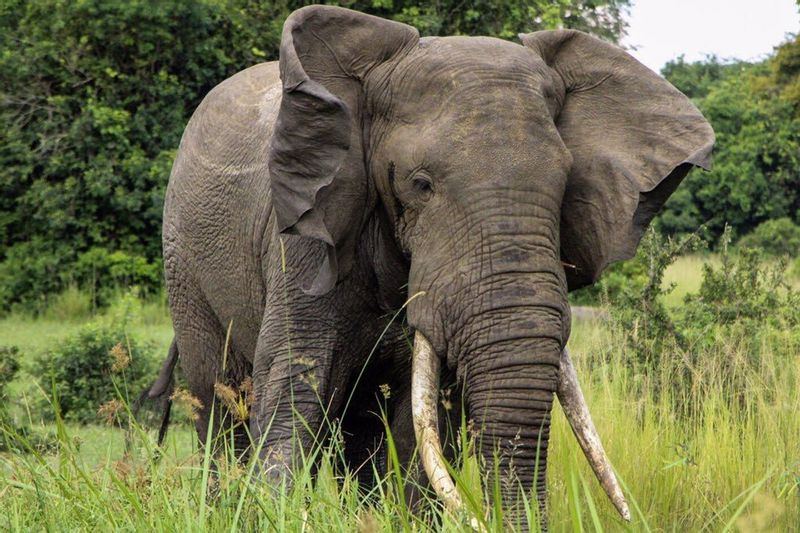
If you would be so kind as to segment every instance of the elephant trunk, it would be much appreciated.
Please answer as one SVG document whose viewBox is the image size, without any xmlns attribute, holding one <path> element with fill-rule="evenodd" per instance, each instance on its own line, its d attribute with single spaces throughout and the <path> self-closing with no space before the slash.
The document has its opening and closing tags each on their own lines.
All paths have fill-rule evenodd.
<svg viewBox="0 0 800 533">
<path fill-rule="evenodd" d="M 500 483 L 505 503 L 511 506 L 511 520 L 518 519 L 523 515 L 519 496 L 535 493 L 542 523 L 546 525 L 545 506 L 547 459 L 550 430 L 550 414 L 554 393 L 558 396 L 578 441 L 604 489 L 623 517 L 629 519 L 628 509 L 591 419 L 568 354 L 562 347 L 567 333 L 564 323 L 569 321 L 566 299 L 556 283 L 550 283 L 554 294 L 547 294 L 547 283 L 537 279 L 524 285 L 512 284 L 507 276 L 502 276 L 492 297 L 477 295 L 478 301 L 493 302 L 494 308 L 482 310 L 464 323 L 448 348 L 458 354 L 458 366 L 464 383 L 469 418 L 480 431 L 479 449 L 486 468 L 499 475 L 494 480 Z M 461 500 L 443 462 L 436 421 L 440 359 L 422 333 L 417 331 L 414 348 L 412 391 L 415 427 L 423 464 L 434 488 L 450 509 L 461 508 Z M 525 295 L 540 302 L 524 301 Z"/>
<path fill-rule="evenodd" d="M 464 373 L 466 397 L 470 420 L 481 430 L 479 448 L 485 468 L 492 474 L 488 478 L 499 484 L 512 521 L 524 516 L 520 496 L 536 494 L 542 524 L 547 523 L 544 516 L 545 506 L 547 459 L 550 430 L 550 413 L 554 395 L 558 385 L 558 367 L 562 344 L 562 311 L 554 307 L 535 306 L 530 304 L 515 308 L 511 316 L 505 310 L 499 311 L 500 316 L 480 319 L 479 324 L 492 324 L 487 331 L 478 334 L 478 340 L 470 340 Z"/>
<path fill-rule="evenodd" d="M 463 386 L 470 425 L 476 429 L 477 450 L 492 483 L 499 483 L 511 521 L 523 517 L 520 495 L 534 496 L 543 512 L 546 492 L 546 473 L 550 426 L 550 410 L 558 384 L 559 362 L 569 323 L 565 284 L 557 261 L 543 253 L 539 254 L 540 264 L 521 267 L 511 261 L 522 252 L 506 246 L 482 271 L 490 274 L 465 285 L 448 301 L 445 315 L 457 320 L 445 325 L 447 358 L 451 368 L 456 368 Z M 425 466 L 432 483 L 450 508 L 460 504 L 445 467 L 430 461 Z M 415 350 L 415 378 L 419 367 L 437 368 L 429 363 L 423 364 L 420 350 Z M 427 436 L 435 433 L 435 424 L 427 424 Z M 431 403 L 436 401 L 436 393 L 430 393 Z M 439 380 L 431 380 L 431 391 Z M 439 449 L 429 454 L 435 458 Z M 415 346 L 421 343 L 419 334 Z M 435 412 L 434 405 L 427 412 Z"/>
<path fill-rule="evenodd" d="M 483 376 L 468 370 L 469 376 L 466 386 L 470 420 L 480 431 L 478 445 L 484 467 L 500 485 L 504 501 L 512 521 L 524 516 L 519 496 L 530 493 L 535 487 L 541 523 L 545 525 L 546 466 L 550 424 L 550 411 L 558 377 L 558 366 L 544 364 L 509 365 L 506 369 L 488 368 Z M 463 507 L 462 500 L 444 464 L 438 432 L 437 407 L 440 360 L 423 334 L 418 331 L 415 335 L 412 380 L 413 415 L 421 460 L 433 487 L 449 509 L 455 511 Z M 550 339 L 545 348 L 552 349 L 557 359 L 561 344 Z M 495 346 L 502 350 L 502 343 Z"/>
</svg>

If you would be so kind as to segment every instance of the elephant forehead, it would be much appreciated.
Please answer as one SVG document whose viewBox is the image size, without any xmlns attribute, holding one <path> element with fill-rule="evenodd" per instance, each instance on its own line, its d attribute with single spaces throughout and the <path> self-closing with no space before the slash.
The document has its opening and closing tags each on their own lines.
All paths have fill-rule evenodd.
<svg viewBox="0 0 800 533">
<path fill-rule="evenodd" d="M 373 119 L 370 126 L 371 145 L 382 166 L 392 162 L 398 175 L 404 175 L 414 169 L 423 168 L 438 176 L 470 176 L 473 183 L 503 179 L 505 184 L 515 176 L 528 176 L 538 167 L 559 170 L 569 163 L 548 107 L 548 91 L 552 91 L 551 72 L 539 57 L 519 45 L 491 38 L 448 37 L 423 39 L 418 48 L 413 51 L 367 89 Z"/>
<path fill-rule="evenodd" d="M 538 57 L 522 46 L 498 39 L 482 37 L 423 38 L 418 47 L 392 70 L 388 84 L 389 96 L 382 104 L 391 108 L 391 114 L 401 120 L 405 117 L 415 120 L 421 115 L 485 113 L 485 112 L 514 114 L 531 107 L 530 102 L 545 93 L 550 83 L 550 72 Z"/>
</svg>

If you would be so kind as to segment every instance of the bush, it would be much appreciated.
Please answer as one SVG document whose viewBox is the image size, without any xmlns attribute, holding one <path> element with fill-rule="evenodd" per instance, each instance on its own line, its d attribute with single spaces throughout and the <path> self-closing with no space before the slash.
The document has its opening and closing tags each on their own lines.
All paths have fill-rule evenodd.
<svg viewBox="0 0 800 533">
<path fill-rule="evenodd" d="M 667 268 L 682 254 L 697 250 L 701 244 L 700 238 L 694 234 L 675 240 L 661 235 L 651 227 L 642 240 L 636 257 L 631 261 L 647 267 L 641 270 L 643 279 L 635 279 L 633 283 L 623 283 L 618 293 L 610 296 L 608 300 L 613 320 L 623 333 L 630 350 L 630 362 L 645 371 L 660 367 L 662 356 L 671 344 L 677 341 L 682 341 L 682 335 L 677 329 L 663 301 L 663 296 L 671 291 L 673 287 L 663 287 L 663 279 Z"/>
<path fill-rule="evenodd" d="M 757 248 L 730 249 L 731 230 L 727 227 L 719 244 L 720 266 L 704 265 L 702 283 L 698 293 L 686 295 L 682 305 L 669 313 L 661 300 L 672 288 L 662 286 L 663 272 L 686 245 L 676 245 L 652 232 L 643 240 L 643 253 L 651 259 L 647 285 L 623 291 L 619 297 L 611 301 L 611 314 L 613 322 L 624 339 L 628 362 L 637 374 L 646 378 L 661 375 L 660 387 L 670 387 L 673 393 L 669 396 L 680 401 L 686 398 L 686 391 L 692 391 L 693 396 L 702 398 L 709 383 L 713 383 L 723 390 L 730 401 L 742 401 L 752 386 L 769 388 L 769 383 L 753 383 L 746 377 L 763 365 L 762 354 L 766 348 L 790 362 L 800 348 L 800 295 L 785 283 L 788 261 L 765 258 Z M 685 407 L 703 409 L 697 402 L 688 402 Z"/>
<path fill-rule="evenodd" d="M 82 288 L 90 293 L 94 306 L 103 306 L 108 305 L 116 294 L 123 288 L 136 287 L 141 296 L 150 296 L 159 291 L 161 287 L 163 266 L 160 258 L 149 262 L 145 257 L 120 251 L 110 251 L 103 248 L 95 247 L 80 255 L 72 271 L 72 275 Z"/>
<path fill-rule="evenodd" d="M 15 377 L 20 367 L 19 362 L 19 349 L 15 346 L 0 346 L 0 452 L 11 448 L 13 430 L 9 431 L 11 422 L 8 408 L 10 401 L 8 390 L 8 385 Z"/>
<path fill-rule="evenodd" d="M 57 404 L 64 419 L 84 423 L 98 420 L 98 407 L 121 395 L 135 394 L 144 389 L 151 378 L 155 357 L 153 344 L 136 342 L 125 330 L 125 320 L 118 318 L 109 322 L 96 321 L 83 326 L 75 333 L 35 360 L 32 372 L 44 390 L 49 393 L 54 391 Z M 42 412 L 52 412 L 53 408 L 42 404 Z"/>
<path fill-rule="evenodd" d="M 684 320 L 695 328 L 736 325 L 745 329 L 746 334 L 757 335 L 762 327 L 771 326 L 781 329 L 794 328 L 800 321 L 800 312 L 798 296 L 783 280 L 789 263 L 785 258 L 777 262 L 764 260 L 759 249 L 743 248 L 735 256 L 725 248 L 720 255 L 721 263 L 718 269 L 706 264 L 703 270 L 703 282 L 697 294 L 686 295 L 684 311 Z"/>
<path fill-rule="evenodd" d="M 800 255 L 800 226 L 785 217 L 766 221 L 757 226 L 753 232 L 741 238 L 738 244 L 744 248 L 758 248 L 771 255 L 775 256 L 788 255 L 794 257 Z"/>
<path fill-rule="evenodd" d="M 8 384 L 14 379 L 20 367 L 19 362 L 19 349 L 15 346 L 0 346 L 0 420 L 3 420 L 7 414 L 6 411 L 9 400 L 7 388 Z"/>
</svg>

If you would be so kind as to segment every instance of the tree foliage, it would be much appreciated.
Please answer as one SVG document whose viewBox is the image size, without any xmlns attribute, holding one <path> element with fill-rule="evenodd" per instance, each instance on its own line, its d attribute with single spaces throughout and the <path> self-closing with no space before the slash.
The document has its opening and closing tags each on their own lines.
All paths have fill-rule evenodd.
<svg viewBox="0 0 800 533">
<path fill-rule="evenodd" d="M 518 33 L 530 32 L 544 29 L 569 28 L 580 29 L 617 43 L 627 27 L 624 16 L 630 4 L 630 0 L 511 0 L 507 1 L 487 0 L 442 0 L 434 2 L 415 0 L 410 1 L 398 0 L 345 0 L 338 3 L 346 7 L 400 21 L 417 27 L 423 36 L 462 35 L 487 35 L 507 39 L 516 39 Z"/>
<path fill-rule="evenodd" d="M 219 82 L 246 66 L 276 58 L 284 17 L 306 2 L 241 0 L 0 0 L 0 175 L 0 311 L 17 302 L 40 308 L 47 296 L 71 284 L 105 287 L 133 281 L 153 290 L 160 285 L 160 236 L 163 195 L 175 151 L 187 120 L 204 95 Z M 344 0 L 341 5 L 415 25 L 424 35 L 482 34 L 515 39 L 517 33 L 562 26 L 580 28 L 617 41 L 626 27 L 622 15 L 630 0 L 588 0 L 442 1 Z"/>
<path fill-rule="evenodd" d="M 258 61 L 268 53 L 255 47 L 255 41 L 270 51 L 276 47 L 279 24 L 269 16 L 260 24 L 250 23 L 246 11 L 220 2 L 105 1 L 101 0 L 4 0 L 0 5 L 0 80 L 2 108 L 0 112 L 0 237 L 0 308 L 16 301 L 32 303 L 72 282 L 71 268 L 89 248 L 100 247 L 136 256 L 160 270 L 160 224 L 164 188 L 185 121 L 204 95 L 214 85 L 243 66 Z"/>
<path fill-rule="evenodd" d="M 725 63 L 712 56 L 701 62 L 687 63 L 681 58 L 668 64 L 662 72 L 673 84 L 692 98 L 714 127 L 717 138 L 713 170 L 709 173 L 694 171 L 668 202 L 659 220 L 660 228 L 670 234 L 691 232 L 704 222 L 715 237 L 720 236 L 728 223 L 737 235 L 744 235 L 766 220 L 787 216 L 795 222 L 800 221 L 800 37 L 795 37 L 777 48 L 773 57 L 757 64 Z"/>
</svg>

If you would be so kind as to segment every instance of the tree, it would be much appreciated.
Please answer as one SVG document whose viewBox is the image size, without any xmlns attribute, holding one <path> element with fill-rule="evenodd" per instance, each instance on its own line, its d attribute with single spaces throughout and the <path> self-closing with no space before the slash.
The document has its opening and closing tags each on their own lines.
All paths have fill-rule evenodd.
<svg viewBox="0 0 800 533">
<path fill-rule="evenodd" d="M 137 271 L 135 278 L 151 284 L 153 267 L 159 271 L 162 199 L 174 155 L 187 120 L 204 95 L 227 76 L 258 62 L 276 58 L 284 17 L 306 2 L 243 0 L 0 0 L 0 169 L 0 311 L 19 301 L 38 306 L 48 294 L 63 289 L 67 284 L 112 283 L 114 279 L 95 279 L 95 274 L 119 269 L 119 262 L 85 265 L 103 258 L 126 257 L 126 269 Z M 563 26 L 583 29 L 616 42 L 626 29 L 623 14 L 631 0 L 479 0 L 463 1 L 343 0 L 341 5 L 416 25 L 424 35 L 483 34 L 516 40 L 516 33 Z"/>
<path fill-rule="evenodd" d="M 714 236 L 719 237 L 728 222 L 739 236 L 748 233 L 765 220 L 789 216 L 794 222 L 800 221 L 800 81 L 800 41 L 795 37 L 777 48 L 774 56 L 764 62 L 753 64 L 738 62 L 726 64 L 713 57 L 697 63 L 687 63 L 681 58 L 668 64 L 662 72 L 673 84 L 694 98 L 695 102 L 714 127 L 717 138 L 713 170 L 709 173 L 694 171 L 668 202 L 658 221 L 659 228 L 670 234 L 691 231 L 705 222 Z"/>
<path fill-rule="evenodd" d="M 348 1 L 344 0 L 340 5 L 407 23 L 418 28 L 422 35 L 485 35 L 508 39 L 516 39 L 517 34 L 546 29 L 571 28 L 582 30 L 617 43 L 625 32 L 627 25 L 624 17 L 630 5 L 630 0 L 512 0 L 508 1 L 488 0 L 459 1 L 453 0 L 428 1 L 364 0 Z"/>
<path fill-rule="evenodd" d="M 251 24 L 244 11 L 222 2 L 66 0 L 4 0 L 0 5 L 0 168 L 0 272 L 0 310 L 15 301 L 38 301 L 44 295 L 75 281 L 70 269 L 82 253 L 94 247 L 122 250 L 156 264 L 160 256 L 160 227 L 163 192 L 184 124 L 205 93 L 230 74 L 268 55 L 254 44 L 276 51 L 281 26 L 267 11 L 262 24 Z"/>
</svg>

